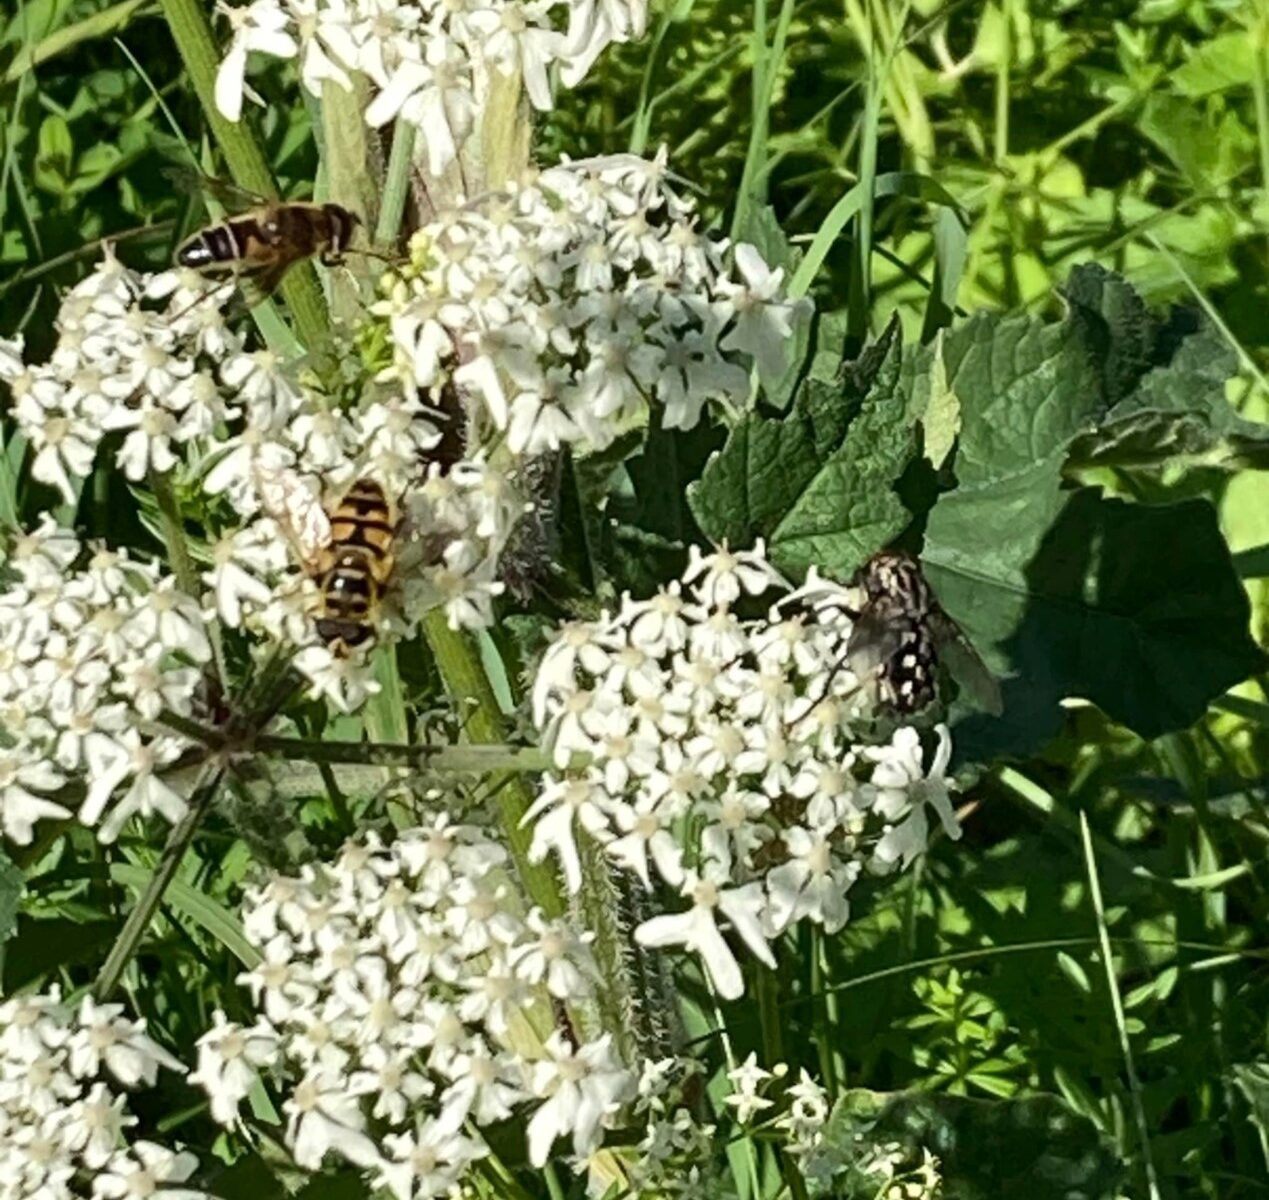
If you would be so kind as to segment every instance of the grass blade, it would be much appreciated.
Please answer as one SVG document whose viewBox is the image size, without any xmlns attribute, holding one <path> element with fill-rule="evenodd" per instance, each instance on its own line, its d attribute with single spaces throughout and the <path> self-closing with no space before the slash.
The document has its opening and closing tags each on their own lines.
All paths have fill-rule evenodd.
<svg viewBox="0 0 1269 1200">
<path fill-rule="evenodd" d="M 1150 1135 L 1143 1102 L 1141 1084 L 1137 1074 L 1130 1039 L 1126 1026 L 1123 1003 L 1115 974 L 1110 941 L 1089 824 L 1085 812 L 1080 812 L 1080 825 L 1090 892 L 1097 924 L 1099 945 L 1128 1081 L 1135 1121 L 1137 1125 L 1150 1200 L 1160 1200 L 1160 1192 L 1151 1150 Z"/>
</svg>

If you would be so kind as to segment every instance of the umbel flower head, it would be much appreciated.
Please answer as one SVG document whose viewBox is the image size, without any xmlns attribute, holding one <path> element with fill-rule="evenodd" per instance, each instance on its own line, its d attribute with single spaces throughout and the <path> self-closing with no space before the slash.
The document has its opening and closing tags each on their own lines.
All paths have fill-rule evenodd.
<svg viewBox="0 0 1269 1200">
<path fill-rule="evenodd" d="M 227 119 L 239 120 L 250 53 L 297 60 L 305 88 L 320 99 L 324 82 L 331 82 L 349 91 L 358 86 L 372 97 L 364 115 L 367 123 L 376 128 L 397 117 L 418 128 L 432 177 L 439 177 L 456 158 L 465 140 L 478 126 L 496 80 L 520 78 L 533 105 L 540 110 L 552 108 L 551 68 L 558 63 L 560 80 L 568 87 L 577 85 L 606 46 L 642 36 L 646 25 L 646 0 L 485 0 L 467 5 L 430 0 L 407 4 L 394 0 L 257 0 L 244 6 L 222 5 L 232 34 L 216 79 L 216 105 Z"/>
<path fill-rule="evenodd" d="M 803 311 L 783 295 L 781 270 L 770 270 L 753 247 L 741 244 L 730 257 L 727 245 L 698 231 L 692 205 L 674 191 L 663 152 L 654 162 L 626 154 L 562 164 L 531 175 L 514 187 L 444 212 L 414 235 L 412 265 L 386 280 L 386 297 L 372 309 L 388 322 L 394 358 L 380 378 L 397 381 L 407 392 L 451 379 L 482 428 L 504 437 L 513 453 L 533 455 L 571 443 L 597 450 L 645 423 L 653 406 L 666 428 L 691 428 L 707 403 L 738 404 L 748 398 L 752 363 L 771 376 L 781 371 L 793 323 Z"/>
<path fill-rule="evenodd" d="M 159 1195 L 175 1200 L 212 1200 L 202 1191 L 183 1187 L 198 1166 L 194 1155 L 142 1140 L 132 1141 L 128 1132 L 138 1122 L 128 1109 L 125 1089 L 154 1086 L 160 1067 L 181 1072 L 185 1068 L 146 1034 L 144 1021 L 128 1021 L 120 1005 L 99 1005 L 86 996 L 76 1008 L 64 1003 L 56 985 L 45 994 L 16 996 L 0 1005 L 0 1193 L 6 1196 L 61 1200 L 91 1195 L 102 1198 Z"/>
<path fill-rule="evenodd" d="M 322 599 L 309 575 L 333 537 L 328 511 L 355 479 L 373 478 L 400 513 L 403 533 L 392 611 L 408 625 L 432 607 L 442 607 L 452 625 L 481 626 L 491 622 L 500 551 L 526 507 L 509 476 L 479 452 L 446 468 L 428 456 L 441 438 L 432 411 L 418 396 L 367 384 L 354 403 L 339 404 L 267 349 L 252 349 L 246 332 L 232 325 L 221 308 L 229 294 L 180 271 L 151 275 L 126 270 L 109 253 L 97 269 L 66 296 L 57 321 L 58 342 L 48 362 L 27 365 L 20 340 L 0 343 L 0 376 L 14 395 L 13 416 L 32 447 L 31 475 L 73 503 L 104 447 L 127 478 L 140 482 L 157 475 L 175 480 L 203 514 L 207 540 L 196 610 L 214 612 L 227 627 L 245 629 L 260 644 L 287 646 L 315 688 L 346 708 L 358 704 L 373 686 L 365 657 L 338 658 L 324 646 L 314 623 Z M 86 583 L 86 603 L 107 604 L 106 590 L 150 570 L 124 558 L 124 565 L 106 572 L 107 583 Z M 39 674 L 58 674 L 64 659 L 57 642 L 36 649 L 28 638 L 20 657 L 31 666 L 48 651 Z M 34 611 L 46 592 L 30 587 L 7 598 L 41 631 L 47 620 Z M 100 653 L 115 653 L 119 637 L 107 629 Z M 50 628 L 67 626 L 69 609 L 55 610 Z M 206 638 L 201 636 L 193 658 L 205 662 Z M 174 589 L 169 578 L 157 589 L 166 595 Z"/>
<path fill-rule="evenodd" d="M 286 1098 L 287 1140 L 300 1166 L 316 1171 L 328 1154 L 355 1164 L 400 1200 L 450 1194 L 470 1164 L 489 1153 L 475 1131 L 519 1113 L 526 1117 L 529 1160 L 539 1168 L 555 1153 L 556 1143 L 582 1158 L 598 1147 L 605 1127 L 633 1095 L 634 1075 L 619 1058 L 608 1033 L 584 1039 L 570 1027 L 541 1038 L 532 1030 L 554 1025 L 556 1006 L 586 1007 L 597 974 L 586 935 L 535 910 L 520 916 L 503 849 L 474 827 L 453 825 L 444 816 L 385 845 L 372 836 L 348 846 L 332 865 L 307 869 L 299 878 L 276 877 L 248 895 L 243 916 L 247 936 L 262 949 L 262 963 L 241 977 L 260 1014 L 256 1025 L 243 1029 L 219 1016 L 201 1041 L 198 1068 L 191 1078 L 208 1090 L 215 1118 L 229 1124 L 261 1071 L 277 1076 Z"/>
<path fill-rule="evenodd" d="M 202 612 L 156 564 L 139 561 L 125 552 L 85 546 L 46 516 L 38 527 L 12 544 L 7 564 L 13 582 L 0 593 L 0 720 L 8 741 L 0 750 L 0 832 L 18 843 L 29 844 L 36 821 L 77 816 L 84 824 L 97 827 L 100 840 L 113 842 L 130 816 L 158 813 L 174 823 L 185 813 L 190 780 L 178 769 L 180 756 L 192 743 L 158 723 L 161 714 L 191 715 L 211 648 Z M 82 785 L 78 795 L 67 786 L 72 779 Z M 77 810 L 66 806 L 76 794 Z"/>
<path fill-rule="evenodd" d="M 561 769 L 577 756 L 586 767 L 546 777 L 527 818 L 533 825 L 532 858 L 558 857 L 570 891 L 581 887 L 580 839 L 592 839 L 614 863 L 651 889 L 657 883 L 680 898 L 672 910 L 642 922 L 634 936 L 648 947 L 682 946 L 698 956 L 715 991 L 729 999 L 743 994 L 743 974 L 733 948 L 738 942 L 763 963 L 775 965 L 769 943 L 803 919 L 837 932 L 849 919 L 849 891 L 863 870 L 884 874 L 906 866 L 929 844 L 931 809 L 949 837 L 960 836 L 945 774 L 951 751 L 947 728 L 938 726 L 931 755 L 916 728 L 901 726 L 878 744 L 880 723 L 868 690 L 844 665 L 851 628 L 849 591 L 813 576 L 795 593 L 767 562 L 761 543 L 753 551 L 694 552 L 684 576 L 645 601 L 625 597 L 616 615 L 565 627 L 544 653 L 533 690 L 533 716 Z M 744 607 L 769 594 L 777 600 L 760 618 L 743 616 Z"/>
</svg>

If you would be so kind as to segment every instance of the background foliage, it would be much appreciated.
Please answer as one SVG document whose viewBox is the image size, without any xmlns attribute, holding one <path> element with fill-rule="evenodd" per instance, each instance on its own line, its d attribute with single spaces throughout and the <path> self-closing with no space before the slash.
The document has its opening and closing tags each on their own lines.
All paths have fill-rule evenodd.
<svg viewBox="0 0 1269 1200">
<path fill-rule="evenodd" d="M 647 591 L 698 536 L 767 537 L 784 566 L 828 561 L 848 572 L 879 542 L 913 538 L 949 610 L 977 637 L 1019 627 L 993 666 L 1019 676 L 1001 723 L 966 715 L 957 742 L 973 758 L 1009 754 L 969 792 L 965 839 L 859 906 L 862 916 L 822 950 L 816 997 L 789 990 L 783 1053 L 866 1093 L 916 1088 L 964 1101 L 905 1101 L 885 1117 L 940 1146 L 954 1196 L 1008 1195 L 1012 1160 L 1029 1186 L 1047 1170 L 1069 1194 L 1249 1197 L 1269 1195 L 1269 904 L 1269 702 L 1261 658 L 1244 631 L 1269 632 L 1269 512 L 1263 420 L 1269 405 L 1269 10 L 1256 0 L 1000 0 L 996 3 L 680 0 L 656 8 L 648 41 L 615 49 L 539 128 L 540 158 L 668 146 L 675 171 L 696 185 L 706 218 L 777 257 L 821 310 L 800 378 L 768 382 L 768 406 L 734 428 L 651 434 L 639 453 L 577 463 L 566 473 L 563 516 L 592 536 L 564 539 L 566 573 L 548 608 L 559 616 L 576 592 Z M 0 18 L 0 331 L 46 351 L 59 295 L 113 235 L 130 265 L 157 267 L 202 216 L 199 200 L 175 193 L 159 169 L 206 140 L 199 109 L 151 0 L 26 0 Z M 285 833 L 328 847 L 344 833 L 339 812 L 313 801 L 254 813 L 258 838 L 221 813 L 167 895 L 162 928 L 143 948 L 147 1014 L 169 1044 L 187 1049 L 217 1005 L 235 1012 L 233 904 L 252 857 Z M 99 963 L 155 856 L 127 839 L 111 852 L 75 831 L 55 850 L 33 847 L 16 934 L 4 948 L 4 990 L 59 978 L 72 985 Z M 306 108 L 273 103 L 253 115 L 285 193 L 314 178 L 317 161 Z M 115 472 L 100 468 L 74 517 L 88 533 L 155 547 Z M 152 1113 L 193 1143 L 216 1137 L 191 1092 L 173 1082 Z M 0 458 L 0 517 L 27 521 L 50 500 L 17 478 L 20 446 Z M 785 488 L 747 511 L 735 481 L 773 453 Z M 224 1197 L 258 1195 L 262 1159 L 242 1156 L 216 1184 Z M 424 707 L 436 681 L 423 655 L 402 655 L 407 692 Z M 850 527 L 825 526 L 816 492 L 848 490 Z M 883 336 L 842 390 L 835 365 Z M 261 84 L 266 98 L 300 95 L 282 67 Z M 1024 518 L 990 525 L 1011 491 L 1027 500 Z M 1049 1130 L 1073 1109 L 1102 1136 Z M 740 1055 L 763 1036 L 742 1018 L 733 1035 Z M 1101 1159 L 1106 1145 L 1129 1167 L 1124 1182 Z M 0 938 L 9 930 L 9 889 L 0 883 Z M 839 405 L 838 437 L 820 437 L 831 406 Z M 903 417 L 924 414 L 920 447 Z M 1070 424 L 1050 420 L 1054 388 Z M 1076 691 L 1099 706 L 1057 702 Z M 998 1163 L 980 1148 L 1013 1147 Z"/>
</svg>

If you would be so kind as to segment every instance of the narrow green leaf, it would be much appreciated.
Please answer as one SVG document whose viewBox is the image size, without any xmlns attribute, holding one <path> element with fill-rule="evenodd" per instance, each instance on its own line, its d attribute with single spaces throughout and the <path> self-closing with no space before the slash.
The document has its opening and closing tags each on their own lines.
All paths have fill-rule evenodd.
<svg viewBox="0 0 1269 1200">
<path fill-rule="evenodd" d="M 248 940 L 240 922 L 228 909 L 179 878 L 168 883 L 163 899 L 177 912 L 190 920 L 219 942 L 247 968 L 254 968 L 261 960 L 261 956 Z M 152 872 L 144 867 L 131 864 L 118 863 L 111 866 L 110 875 L 114 881 L 140 894 L 149 882 Z"/>
<path fill-rule="evenodd" d="M 134 16 L 147 14 L 153 6 L 153 0 L 121 0 L 123 1 L 48 34 L 33 45 L 24 46 L 14 58 L 4 73 L 3 81 L 6 85 L 15 82 L 28 71 L 86 41 L 103 38 L 127 24 Z"/>
</svg>

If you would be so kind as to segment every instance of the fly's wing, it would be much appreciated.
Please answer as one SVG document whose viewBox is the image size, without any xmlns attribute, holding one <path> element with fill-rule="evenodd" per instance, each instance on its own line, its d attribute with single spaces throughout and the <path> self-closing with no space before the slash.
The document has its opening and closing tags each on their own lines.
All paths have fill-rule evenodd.
<svg viewBox="0 0 1269 1200">
<path fill-rule="evenodd" d="M 331 525 L 318 491 L 307 484 L 303 477 L 288 468 L 270 470 L 257 466 L 255 470 L 256 488 L 265 512 L 273 519 L 290 544 L 299 564 L 307 569 L 318 560 L 331 541 Z"/>
<path fill-rule="evenodd" d="M 232 214 L 269 203 L 267 199 L 229 180 L 206 174 L 194 166 L 183 164 L 172 164 L 162 168 L 163 175 L 169 179 L 178 190 L 197 196 L 210 195 Z"/>
<path fill-rule="evenodd" d="M 999 716 L 1004 711 L 999 683 L 983 661 L 964 633 L 946 613 L 937 609 L 930 614 L 929 623 L 941 659 L 957 682 L 971 695 L 979 707 L 993 716 Z"/>
<path fill-rule="evenodd" d="M 908 616 L 883 598 L 867 606 L 854 623 L 847 646 L 845 665 L 857 678 L 862 679 L 874 673 L 891 659 L 902 648 L 904 632 L 910 623 Z"/>
<path fill-rule="evenodd" d="M 238 277 L 239 287 L 245 302 L 250 309 L 269 298 L 276 290 L 286 272 L 294 262 L 294 258 L 287 257 L 279 259 L 255 271 L 240 273 Z"/>
</svg>

